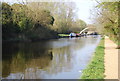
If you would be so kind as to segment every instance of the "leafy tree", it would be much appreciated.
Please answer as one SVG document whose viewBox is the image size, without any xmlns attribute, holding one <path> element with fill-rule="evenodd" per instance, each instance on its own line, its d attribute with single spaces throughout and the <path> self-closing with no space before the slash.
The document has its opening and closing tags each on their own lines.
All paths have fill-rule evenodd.
<svg viewBox="0 0 120 81">
<path fill-rule="evenodd" d="M 3 23 L 3 39 L 6 40 L 12 39 L 13 40 L 17 39 L 18 40 L 35 40 L 44 39 L 53 38 L 57 38 L 57 34 L 60 33 L 69 33 L 72 31 L 76 32 L 77 31 L 82 29 L 87 26 L 85 22 L 81 20 L 77 20 L 75 17 L 76 13 L 75 12 L 75 4 L 71 2 L 67 3 L 68 2 L 55 2 L 51 3 L 45 2 L 40 3 L 38 2 L 26 2 L 26 4 L 20 4 L 16 3 L 12 5 L 10 5 L 6 3 L 2 3 L 2 11 L 3 19 L 2 17 Z"/>
<path fill-rule="evenodd" d="M 3 28 L 2 26 L 3 34 L 3 40 L 17 40 L 15 39 L 22 40 L 28 40 L 41 39 L 45 39 L 46 37 L 51 38 L 57 37 L 57 33 L 51 29 L 53 25 L 54 21 L 54 17 L 52 16 L 51 15 L 49 11 L 48 10 L 44 10 L 36 11 L 36 13 L 33 13 L 33 11 L 29 9 L 26 5 L 20 4 L 16 4 L 16 3 L 10 6 L 10 5 L 6 3 L 2 3 L 2 13 L 3 19 L 2 17 L 3 24 L 2 22 Z"/>
<path fill-rule="evenodd" d="M 50 14 L 54 17 L 54 23 L 51 29 L 58 32 L 59 33 L 66 33 L 70 31 L 71 29 L 69 28 L 72 28 L 72 24 L 74 23 L 73 19 L 74 21 L 74 15 L 77 13 L 74 12 L 75 6 L 75 5 L 72 1 L 71 3 L 69 2 L 49 2 L 51 3 L 47 2 L 41 2 L 43 3 L 36 2 L 32 2 L 27 4 L 28 8 L 29 8 L 35 13 L 36 13 L 37 16 L 37 13 L 42 11 L 43 10 L 47 10 L 51 12 Z M 41 15 L 43 14 L 39 14 L 39 16 Z M 40 18 L 43 19 L 45 18 Z"/>
<path fill-rule="evenodd" d="M 97 12 L 97 15 L 95 19 L 96 23 L 99 23 L 96 25 L 99 25 L 99 30 L 101 26 L 101 28 L 103 28 L 102 32 L 105 32 L 103 33 L 111 37 L 112 39 L 117 40 L 118 40 L 118 32 L 119 34 L 118 29 L 119 27 L 118 26 L 119 20 L 118 13 L 120 9 L 119 9 L 118 5 L 120 5 L 120 2 L 101 2 L 100 4 L 99 2 L 96 8 Z"/>
<path fill-rule="evenodd" d="M 12 10 L 11 6 L 6 3 L 2 3 L 2 35 L 3 41 L 5 39 L 16 38 L 17 37 L 19 32 L 19 28 L 17 28 L 17 24 L 13 23 L 12 14 Z"/>
</svg>

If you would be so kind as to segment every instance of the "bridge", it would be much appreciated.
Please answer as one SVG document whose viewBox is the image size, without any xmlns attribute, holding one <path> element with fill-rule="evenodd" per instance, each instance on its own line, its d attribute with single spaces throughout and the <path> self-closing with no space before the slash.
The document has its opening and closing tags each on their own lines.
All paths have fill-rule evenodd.
<svg viewBox="0 0 120 81">
<path fill-rule="evenodd" d="M 87 32 L 87 34 L 91 34 L 96 32 L 96 28 L 94 27 L 88 27 L 84 28 L 82 31 L 81 30 L 79 34 L 81 34 Z"/>
</svg>

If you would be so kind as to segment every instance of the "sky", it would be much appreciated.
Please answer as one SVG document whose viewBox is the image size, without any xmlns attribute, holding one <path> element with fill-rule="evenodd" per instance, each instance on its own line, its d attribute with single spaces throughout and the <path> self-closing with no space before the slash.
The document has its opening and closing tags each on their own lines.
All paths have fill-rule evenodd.
<svg viewBox="0 0 120 81">
<path fill-rule="evenodd" d="M 94 5 L 98 4 L 94 0 L 86 0 L 86 1 L 81 1 L 81 0 L 74 0 L 74 2 L 76 3 L 76 8 L 77 8 L 77 15 L 79 19 L 83 20 L 84 21 L 88 24 L 91 24 L 92 22 L 91 22 L 90 17 L 91 16 L 90 10 L 92 9 Z M 22 0 L 1 0 L 6 2 L 10 2 L 11 4 L 12 2 L 22 1 Z M 23 1 L 24 1 L 24 0 Z M 34 0 L 35 1 L 35 0 Z"/>
<path fill-rule="evenodd" d="M 91 14 L 90 10 L 94 9 L 93 8 L 93 5 L 94 7 L 97 3 L 93 1 L 88 2 L 88 1 L 84 2 L 76 2 L 76 6 L 78 9 L 76 10 L 78 10 L 77 14 L 79 18 L 80 19 L 81 19 L 87 23 L 87 24 L 91 24 L 93 22 L 90 20 Z"/>
</svg>

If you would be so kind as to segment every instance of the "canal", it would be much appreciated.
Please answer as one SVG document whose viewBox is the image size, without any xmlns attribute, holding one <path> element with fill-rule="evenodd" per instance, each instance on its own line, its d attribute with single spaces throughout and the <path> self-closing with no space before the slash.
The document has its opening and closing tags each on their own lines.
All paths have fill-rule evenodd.
<svg viewBox="0 0 120 81">
<path fill-rule="evenodd" d="M 99 42 L 101 37 L 99 36 L 87 36 L 87 37 L 69 38 L 52 39 L 52 40 L 28 43 L 3 43 L 2 48 L 2 78 L 5 79 L 79 79 L 82 73 L 82 70 L 87 66 L 90 61 Z"/>
</svg>

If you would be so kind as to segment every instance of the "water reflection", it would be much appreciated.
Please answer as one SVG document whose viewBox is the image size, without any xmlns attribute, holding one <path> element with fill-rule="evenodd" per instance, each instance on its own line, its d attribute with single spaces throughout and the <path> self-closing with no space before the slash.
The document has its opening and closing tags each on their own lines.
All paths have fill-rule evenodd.
<svg viewBox="0 0 120 81">
<path fill-rule="evenodd" d="M 52 79 L 59 78 L 79 78 L 80 74 L 82 74 L 77 71 L 84 69 L 87 64 L 89 61 L 95 48 L 99 41 L 100 37 L 96 38 L 89 37 L 85 38 L 69 38 L 59 39 L 47 41 L 43 41 L 31 43 L 3 43 L 3 52 L 2 59 L 3 57 L 2 66 L 2 76 L 3 78 L 16 79 L 47 79 L 54 78 Z"/>
</svg>

